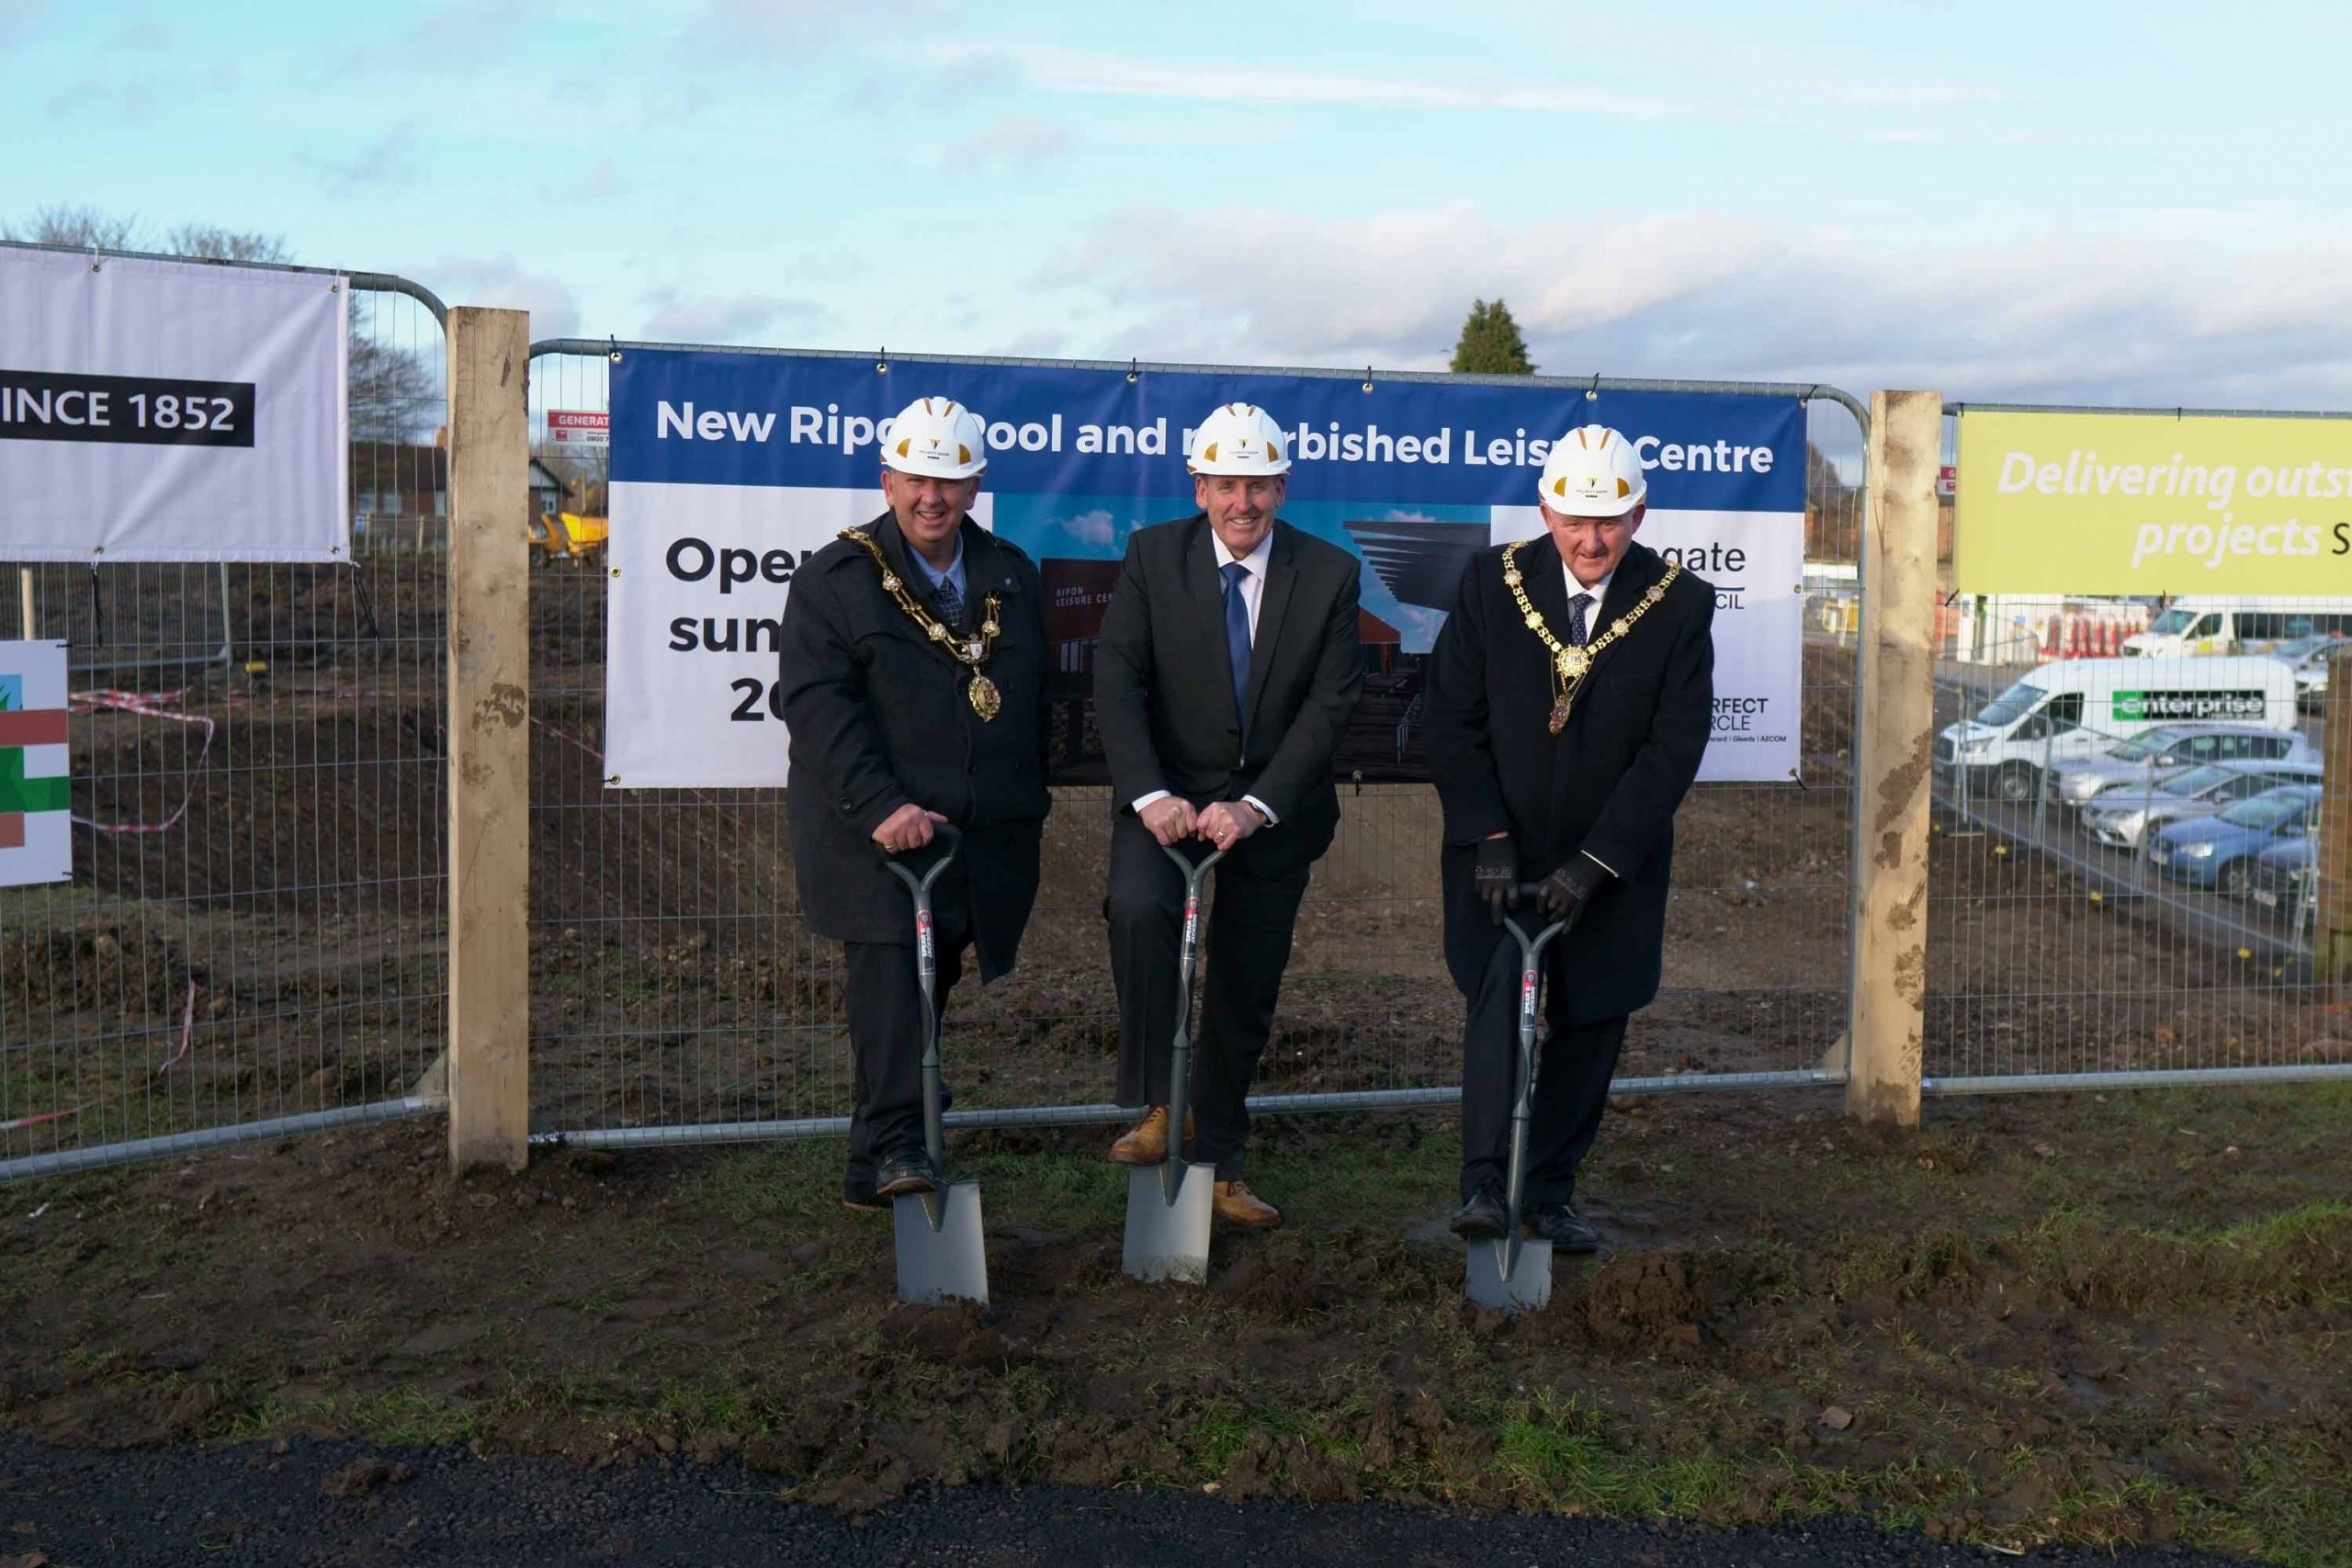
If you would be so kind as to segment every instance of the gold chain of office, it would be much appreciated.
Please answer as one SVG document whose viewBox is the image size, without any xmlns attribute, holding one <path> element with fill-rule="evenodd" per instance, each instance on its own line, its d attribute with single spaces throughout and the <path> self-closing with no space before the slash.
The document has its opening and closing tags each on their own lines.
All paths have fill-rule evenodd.
<svg viewBox="0 0 2352 1568">
<path fill-rule="evenodd" d="M 1503 554 L 1504 580 L 1526 622 L 1549 650 L 1555 697 L 1546 722 L 1551 734 L 1557 736 L 1565 728 L 1578 689 L 1602 650 L 1626 635 L 1636 622 L 1663 598 L 1667 590 L 1679 573 L 1679 564 L 1668 562 L 1663 576 L 1646 591 L 1639 602 L 1603 633 L 1579 647 L 1562 642 L 1551 630 L 1541 613 L 1532 605 L 1524 589 L 1524 578 L 1515 559 L 1525 540 L 1508 545 Z"/>
<path fill-rule="evenodd" d="M 925 637 L 967 669 L 971 676 L 966 693 L 973 709 L 984 722 L 992 720 L 1001 709 L 1001 694 L 983 671 L 1001 629 L 999 595 L 991 592 L 982 599 L 978 635 L 963 639 L 935 616 L 912 594 L 905 581 L 894 571 L 880 546 L 867 530 L 854 527 L 842 530 L 840 536 L 862 546 L 880 569 L 882 587 Z"/>
</svg>

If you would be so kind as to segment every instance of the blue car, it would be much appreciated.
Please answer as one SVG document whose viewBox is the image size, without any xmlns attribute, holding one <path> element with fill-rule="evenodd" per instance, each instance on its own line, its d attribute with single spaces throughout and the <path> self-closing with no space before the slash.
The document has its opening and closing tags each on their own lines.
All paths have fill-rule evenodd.
<svg viewBox="0 0 2352 1568">
<path fill-rule="evenodd" d="M 2317 811 L 2322 790 L 2311 785 L 2286 785 L 2238 801 L 2216 815 L 2176 822 L 2160 829 L 2149 843 L 2148 861 L 2173 879 L 2241 898 L 2253 890 L 2258 858 L 2265 851 L 2304 837 L 2309 820 Z"/>
</svg>

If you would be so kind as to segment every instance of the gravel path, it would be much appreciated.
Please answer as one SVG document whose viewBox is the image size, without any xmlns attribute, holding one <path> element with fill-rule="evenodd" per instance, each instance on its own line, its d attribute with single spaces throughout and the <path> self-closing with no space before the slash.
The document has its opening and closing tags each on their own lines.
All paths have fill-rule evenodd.
<svg viewBox="0 0 2352 1568">
<path fill-rule="evenodd" d="M 707 1568 L 755 1563 L 1031 1565 L 1136 1568 L 1244 1562 L 1466 1568 L 1473 1564 L 1630 1563 L 1650 1568 L 2029 1562 L 2188 1568 L 2229 1560 L 2185 1552 L 2037 1552 L 2021 1559 L 1887 1534 L 1860 1518 L 1731 1532 L 1548 1517 L 1458 1516 L 1391 1506 L 1228 1505 L 1194 1494 L 978 1488 L 913 1495 L 860 1524 L 779 1500 L 773 1481 L 734 1465 L 583 1469 L 559 1461 L 511 1458 L 482 1461 L 456 1450 L 383 1451 L 341 1443 L 99 1451 L 54 1450 L 14 1436 L 0 1438 L 0 1568 L 136 1568 L 202 1562 L 254 1565 L 690 1563 Z"/>
</svg>

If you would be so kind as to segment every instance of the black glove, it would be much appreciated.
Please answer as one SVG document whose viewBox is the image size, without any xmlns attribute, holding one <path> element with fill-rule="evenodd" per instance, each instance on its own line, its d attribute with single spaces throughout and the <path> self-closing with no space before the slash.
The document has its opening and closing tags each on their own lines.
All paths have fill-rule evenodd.
<svg viewBox="0 0 2352 1568">
<path fill-rule="evenodd" d="M 1477 848 L 1474 872 L 1474 889 L 1487 905 L 1492 919 L 1499 925 L 1507 909 L 1517 908 L 1518 859 L 1512 840 L 1507 835 L 1482 840 Z"/>
<path fill-rule="evenodd" d="M 1564 922 L 1572 929 L 1589 900 L 1610 874 L 1591 856 L 1580 852 L 1552 873 L 1541 886 L 1540 908 L 1546 920 Z"/>
</svg>

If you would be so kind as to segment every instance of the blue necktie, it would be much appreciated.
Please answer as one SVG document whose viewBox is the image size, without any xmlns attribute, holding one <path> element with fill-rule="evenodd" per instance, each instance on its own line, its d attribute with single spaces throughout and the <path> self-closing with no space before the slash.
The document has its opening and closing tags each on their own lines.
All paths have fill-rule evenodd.
<svg viewBox="0 0 2352 1568">
<path fill-rule="evenodd" d="M 1241 587 L 1249 573 L 1249 568 L 1236 560 L 1220 569 L 1224 581 L 1223 602 L 1237 723 L 1246 741 L 1247 720 L 1244 704 L 1250 669 L 1251 640 L 1249 607 Z"/>
<path fill-rule="evenodd" d="M 952 578 L 943 578 L 936 585 L 934 597 L 944 621 L 956 630 L 964 629 L 965 615 L 963 599 Z"/>
<path fill-rule="evenodd" d="M 1571 618 L 1571 644 L 1577 646 L 1586 645 L 1589 636 L 1586 611 L 1593 597 L 1588 593 L 1578 593 L 1570 600 Z"/>
</svg>

